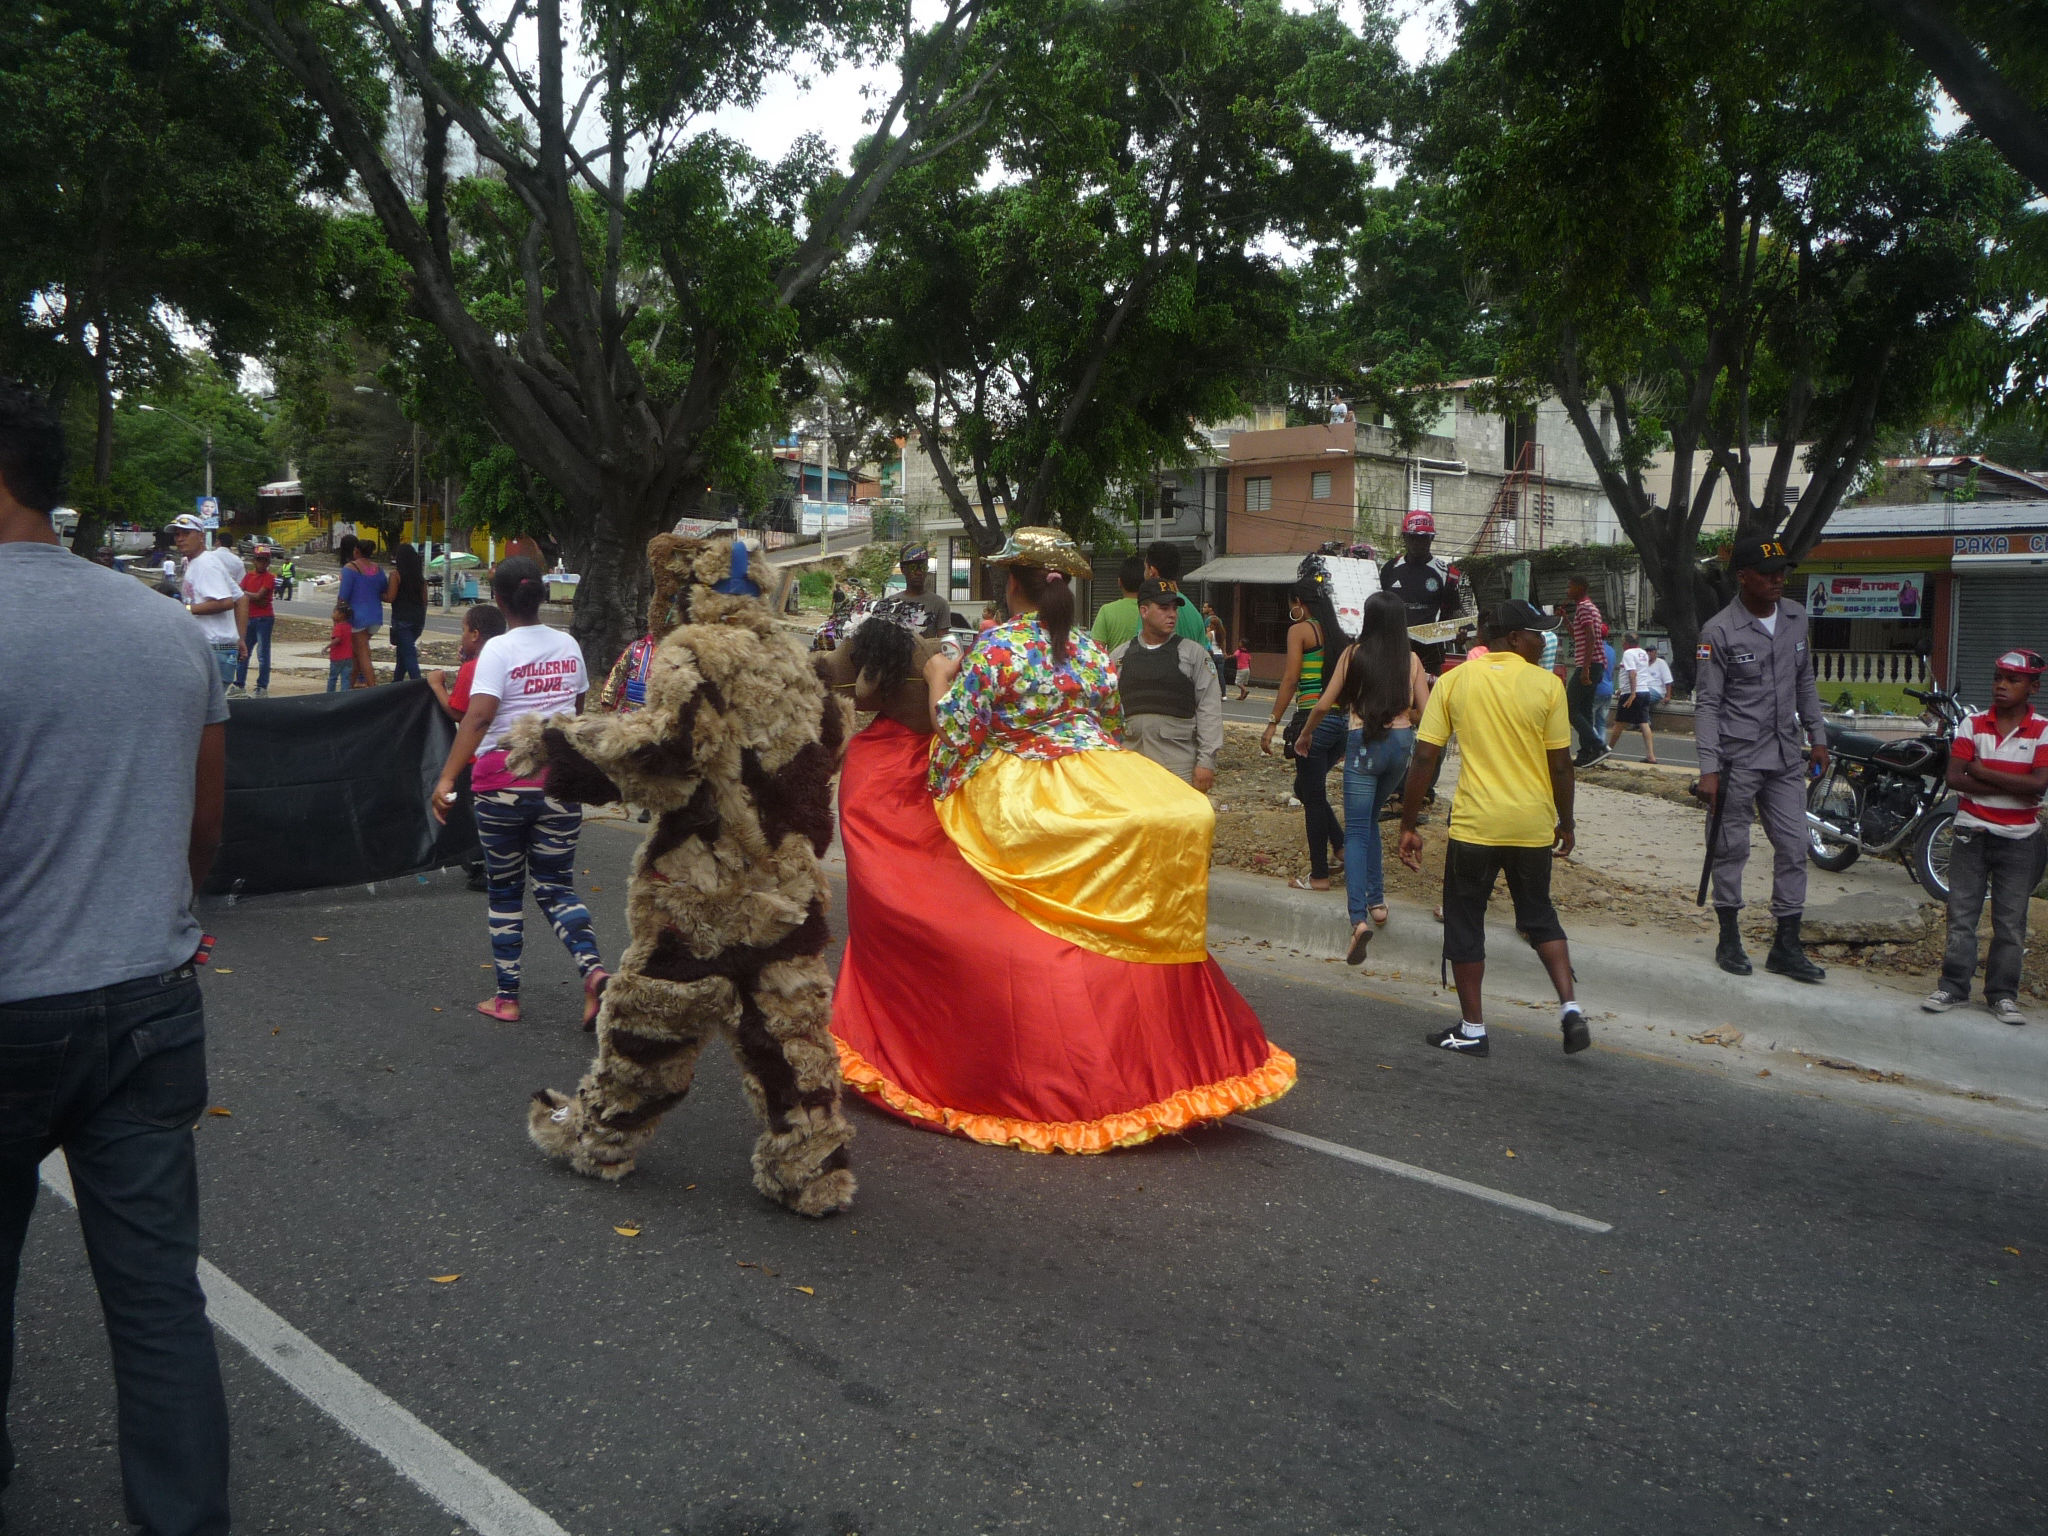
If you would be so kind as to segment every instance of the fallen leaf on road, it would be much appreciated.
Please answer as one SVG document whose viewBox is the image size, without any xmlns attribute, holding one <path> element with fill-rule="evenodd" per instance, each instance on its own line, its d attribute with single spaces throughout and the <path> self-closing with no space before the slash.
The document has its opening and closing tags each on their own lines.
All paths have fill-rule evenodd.
<svg viewBox="0 0 2048 1536">
<path fill-rule="evenodd" d="M 1746 1035 L 1744 1031 L 1730 1024 L 1723 1024 L 1714 1028 L 1688 1037 L 1697 1043 L 1727 1047 L 1739 1046 Z"/>
<path fill-rule="evenodd" d="M 281 1033 L 281 1026 L 277 1027 L 273 1027 L 272 1034 L 277 1035 Z"/>
<path fill-rule="evenodd" d="M 223 1117 L 232 1117 L 232 1111 L 223 1106 L 213 1106 L 208 1109 L 207 1113 L 212 1116 Z"/>
<path fill-rule="evenodd" d="M 444 1010 L 440 1007 L 436 1006 L 432 1008 L 432 1011 L 437 1012 L 441 1012 Z"/>
<path fill-rule="evenodd" d="M 738 1261 L 738 1267 L 747 1268 L 760 1268 L 760 1265 L 751 1261 Z"/>
<path fill-rule="evenodd" d="M 1379 1070 L 1394 1070 L 1389 1064 L 1375 1064 Z"/>
<path fill-rule="evenodd" d="M 613 1230 L 618 1234 L 625 1237 L 636 1237 L 640 1235 L 641 1229 L 637 1227 L 621 1226 L 614 1226 Z"/>
<path fill-rule="evenodd" d="M 1511 1149 L 1506 1149 L 1505 1155 L 1510 1158 L 1514 1158 L 1517 1154 Z"/>
<path fill-rule="evenodd" d="M 795 1286 L 794 1289 L 806 1295 L 813 1296 L 816 1294 L 814 1288 L 807 1286 Z"/>
<path fill-rule="evenodd" d="M 589 888 L 592 893 L 601 893 L 604 888 L 600 885 L 594 885 Z"/>
<path fill-rule="evenodd" d="M 1772 1074 L 1770 1069 L 1761 1069 L 1756 1075 L 1760 1078 L 1770 1077 Z"/>
<path fill-rule="evenodd" d="M 689 1184 L 685 1186 L 686 1191 L 697 1189 L 697 1184 Z"/>
<path fill-rule="evenodd" d="M 218 975 L 230 975 L 235 973 L 232 968 L 213 967 L 213 974 Z"/>
<path fill-rule="evenodd" d="M 2007 1245 L 2003 1251 L 2014 1256 L 2021 1256 L 2021 1251 L 2016 1247 Z"/>
<path fill-rule="evenodd" d="M 461 1277 L 460 1273 L 451 1274 L 429 1277 L 433 1284 L 449 1284 L 458 1281 Z"/>
<path fill-rule="evenodd" d="M 321 935 L 317 935 L 312 938 L 312 942 L 329 942 L 328 936 Z"/>
</svg>

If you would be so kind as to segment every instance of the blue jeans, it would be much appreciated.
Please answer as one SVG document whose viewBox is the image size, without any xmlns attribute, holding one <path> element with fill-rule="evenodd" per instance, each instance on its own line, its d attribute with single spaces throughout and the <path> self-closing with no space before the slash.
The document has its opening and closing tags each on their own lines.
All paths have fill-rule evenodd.
<svg viewBox="0 0 2048 1536">
<path fill-rule="evenodd" d="M 93 991 L 0 1004 L 0 1410 L 12 1381 L 15 1293 L 23 1242 L 38 1190 L 38 1163 L 58 1146 L 66 1152 L 86 1248 L 107 1324 L 116 1386 L 119 1454 L 128 1517 L 152 1536 L 210 1536 L 228 1531 L 228 1420 L 214 1341 L 198 1279 L 198 1187 L 193 1128 L 207 1103 L 202 1001 L 193 969 L 186 968 Z M 13 1450 L 0 1421 L 0 1483 L 13 1472 Z"/>
<path fill-rule="evenodd" d="M 355 671 L 352 657 L 338 660 L 330 659 L 330 663 L 325 692 L 346 691 Z"/>
<path fill-rule="evenodd" d="M 266 691 L 270 682 L 272 636 L 275 620 L 274 614 L 248 619 L 245 636 L 250 656 L 259 659 L 258 691 Z M 246 686 L 249 658 L 245 657 L 238 660 L 234 682 L 238 686 Z"/>
<path fill-rule="evenodd" d="M 1350 730 L 1344 762 L 1343 789 L 1347 904 L 1352 925 L 1367 922 L 1369 909 L 1384 902 L 1383 842 L 1379 819 L 1383 807 L 1402 787 L 1413 749 L 1414 731 L 1406 728 L 1390 731 L 1370 744 L 1364 743 L 1362 730 Z"/>
<path fill-rule="evenodd" d="M 423 679 L 417 651 L 417 642 L 420 636 L 420 626 L 394 620 L 391 626 L 391 637 L 397 658 L 392 680 Z"/>
<path fill-rule="evenodd" d="M 238 641 L 216 641 L 209 643 L 215 657 L 218 669 L 224 686 L 235 686 L 240 659 Z"/>
</svg>

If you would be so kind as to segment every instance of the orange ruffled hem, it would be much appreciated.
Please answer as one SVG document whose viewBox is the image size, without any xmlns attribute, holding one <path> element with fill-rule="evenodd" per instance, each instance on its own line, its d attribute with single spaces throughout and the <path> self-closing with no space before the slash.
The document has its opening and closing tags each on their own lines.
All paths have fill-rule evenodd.
<svg viewBox="0 0 2048 1536">
<path fill-rule="evenodd" d="M 854 1090 L 880 1099 L 888 1108 L 907 1118 L 935 1122 L 939 1129 L 983 1143 L 1034 1152 L 1090 1155 L 1140 1145 L 1157 1137 L 1273 1103 L 1292 1089 L 1298 1079 L 1295 1058 L 1277 1046 L 1270 1046 L 1266 1061 L 1249 1073 L 1182 1090 L 1159 1102 L 1089 1121 L 1041 1122 L 956 1110 L 930 1104 L 892 1082 L 843 1040 L 835 1036 L 843 1079 Z"/>
</svg>

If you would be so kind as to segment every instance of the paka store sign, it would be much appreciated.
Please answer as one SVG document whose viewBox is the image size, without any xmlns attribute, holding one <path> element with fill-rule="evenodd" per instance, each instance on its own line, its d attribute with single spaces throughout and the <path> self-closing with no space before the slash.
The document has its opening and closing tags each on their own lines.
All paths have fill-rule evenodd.
<svg viewBox="0 0 2048 1536">
<path fill-rule="evenodd" d="M 1926 600 L 1927 586 L 1924 572 L 1875 575 L 1814 575 L 1809 580 L 1807 606 L 1812 617 L 1918 620 Z"/>
</svg>

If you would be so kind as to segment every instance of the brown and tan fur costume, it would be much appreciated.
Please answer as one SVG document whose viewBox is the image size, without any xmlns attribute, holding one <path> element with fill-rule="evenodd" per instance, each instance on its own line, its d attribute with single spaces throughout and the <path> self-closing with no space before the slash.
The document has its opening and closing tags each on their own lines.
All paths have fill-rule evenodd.
<svg viewBox="0 0 2048 1536">
<path fill-rule="evenodd" d="M 845 736 L 844 706 L 828 697 L 801 650 L 776 634 L 766 602 L 712 590 L 730 571 L 731 543 L 660 535 L 648 545 L 656 583 L 650 629 L 662 633 L 642 711 L 521 722 L 508 741 L 514 771 L 546 774 L 548 793 L 596 805 L 623 799 L 654 812 L 654 826 L 634 862 L 628 899 L 629 942 L 597 1016 L 599 1054 L 573 1097 L 542 1089 L 528 1109 L 535 1144 L 592 1177 L 623 1178 L 663 1114 L 688 1093 L 701 1047 L 715 1033 L 726 1035 L 741 1068 L 746 1095 L 765 1126 L 752 1156 L 756 1188 L 802 1214 L 822 1215 L 847 1206 L 854 1192 L 836 1051 L 829 1035 L 831 977 L 825 965 L 827 889 L 818 862 L 834 831 L 829 786 Z"/>
</svg>

